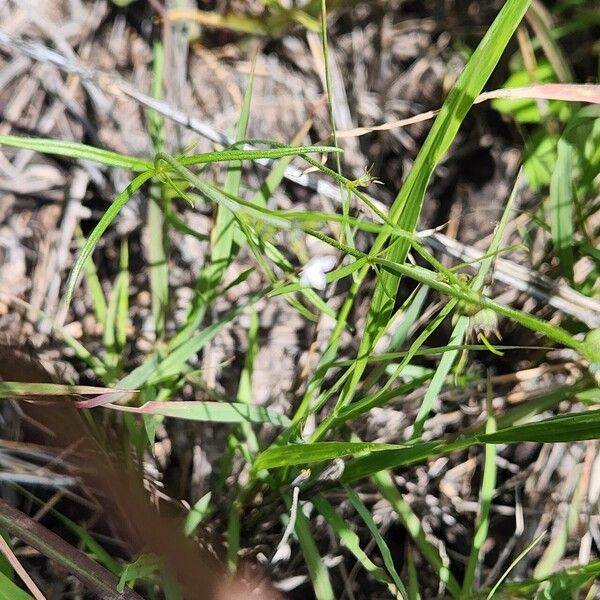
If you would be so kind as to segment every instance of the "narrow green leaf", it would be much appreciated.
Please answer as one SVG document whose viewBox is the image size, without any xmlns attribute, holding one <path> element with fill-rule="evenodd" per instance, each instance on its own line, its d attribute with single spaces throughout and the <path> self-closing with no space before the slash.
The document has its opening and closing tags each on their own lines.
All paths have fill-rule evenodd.
<svg viewBox="0 0 600 600">
<path fill-rule="evenodd" d="M 544 531 L 529 544 L 512 562 L 499 580 L 487 595 L 486 600 L 493 600 L 495 593 L 500 586 L 504 580 L 510 573 L 522 558 L 532 550 L 542 539 L 545 536 L 546 532 Z"/>
<path fill-rule="evenodd" d="M 212 493 L 208 492 L 197 501 L 186 516 L 183 525 L 184 534 L 189 537 L 196 529 L 209 513 L 211 509 L 210 506 L 210 502 L 212 497 Z"/>
<path fill-rule="evenodd" d="M 345 486 L 345 490 L 352 504 L 365 524 L 366 524 L 371 534 L 375 540 L 380 552 L 387 570 L 394 582 L 398 591 L 404 600 L 409 596 L 396 570 L 392 556 L 388 546 L 378 529 L 371 514 L 358 495 L 352 488 Z"/>
<path fill-rule="evenodd" d="M 91 257 L 85 263 L 84 279 L 90 293 L 95 317 L 98 324 L 102 324 L 106 321 L 107 307 L 107 303 L 98 275 L 95 265 Z M 78 237 L 82 239 L 82 234 L 80 228 L 78 228 Z"/>
<path fill-rule="evenodd" d="M 0 145 L 26 149 L 45 154 L 91 161 L 113 167 L 118 167 L 140 172 L 147 171 L 153 168 L 152 161 L 125 155 L 78 143 L 61 141 L 50 138 L 34 138 L 5 135 L 0 135 Z"/>
<path fill-rule="evenodd" d="M 376 565 L 372 561 L 360 546 L 360 540 L 357 534 L 353 530 L 348 522 L 338 514 L 333 506 L 321 495 L 317 495 L 311 500 L 316 509 L 318 510 L 332 528 L 343 546 L 356 558 L 364 569 L 379 581 L 388 586 L 391 584 L 391 580 L 384 570 Z"/>
<path fill-rule="evenodd" d="M 551 230 L 554 247 L 558 256 L 561 274 L 572 283 L 573 277 L 574 254 L 573 250 L 574 232 L 573 217 L 574 211 L 573 168 L 573 149 L 564 136 L 559 139 L 557 146 L 557 161 L 550 180 L 550 198 Z"/>
<path fill-rule="evenodd" d="M 4 573 L 0 572 L 0 600 L 35 600 L 32 596 L 16 585 L 12 580 L 7 577 Z"/>
<path fill-rule="evenodd" d="M 172 401 L 168 402 L 150 401 L 140 407 L 126 406 L 111 404 L 105 406 L 119 411 L 147 415 L 156 415 L 202 422 L 229 423 L 269 423 L 279 426 L 286 427 L 290 426 L 290 421 L 286 416 L 264 407 L 237 403 L 190 401 Z"/>
<path fill-rule="evenodd" d="M 319 442 L 307 444 L 300 444 L 278 447 L 270 447 L 258 456 L 254 466 L 255 470 L 266 469 L 285 466 L 307 464 L 329 460 L 340 457 L 366 452 L 375 452 L 405 448 L 403 445 L 384 444 L 365 442 Z"/>
<path fill-rule="evenodd" d="M 444 583 L 451 595 L 456 598 L 460 592 L 460 588 L 448 565 L 443 561 L 437 548 L 429 541 L 420 521 L 409 504 L 399 492 L 389 472 L 383 471 L 372 476 L 373 481 L 385 499 L 389 502 L 420 551 L 438 575 L 440 581 Z"/>
<path fill-rule="evenodd" d="M 107 354 L 106 361 L 108 374 L 106 378 L 109 382 L 118 377 L 119 373 L 118 367 L 121 359 L 126 340 L 126 331 L 128 312 L 129 274 L 128 269 L 128 244 L 124 238 L 121 243 L 120 269 L 115 280 L 111 295 L 110 294 L 106 318 L 104 322 L 103 344 Z"/>
<path fill-rule="evenodd" d="M 495 491 L 497 470 L 496 463 L 496 447 L 492 444 L 486 444 L 484 454 L 483 476 L 479 498 L 480 504 L 473 539 L 461 590 L 461 598 L 466 599 L 471 598 L 478 568 L 483 560 L 482 550 L 489 530 L 491 503 Z M 486 433 L 493 433 L 496 428 L 496 421 L 492 411 L 491 391 L 488 385 L 488 393 L 486 429 Z"/>
<path fill-rule="evenodd" d="M 421 600 L 421 597 L 419 593 L 419 584 L 417 571 L 414 558 L 413 552 L 411 546 L 407 550 L 407 568 L 409 584 L 408 589 L 408 594 L 409 600 Z"/>
<path fill-rule="evenodd" d="M 81 250 L 78 256 L 67 281 L 65 301 L 69 304 L 72 298 L 73 292 L 79 276 L 84 266 L 91 255 L 96 245 L 103 234 L 126 203 L 139 188 L 154 175 L 154 171 L 147 171 L 137 176 L 115 199 L 111 205 L 102 217 L 88 238 Z"/>
<path fill-rule="evenodd" d="M 250 405 L 252 401 L 252 381 L 254 369 L 254 363 L 258 350 L 258 341 L 260 322 L 257 312 L 254 309 L 251 313 L 250 325 L 248 329 L 248 347 L 245 358 L 243 367 L 238 386 L 237 399 L 239 402 Z M 242 424 L 242 430 L 249 453 L 255 455 L 258 451 L 260 446 L 258 438 L 252 428 L 249 424 Z"/>
<path fill-rule="evenodd" d="M 383 470 L 415 463 L 437 455 L 464 449 L 477 444 L 505 444 L 525 442 L 551 443 L 579 441 L 600 438 L 600 409 L 577 413 L 560 415 L 532 423 L 511 426 L 506 422 L 498 421 L 506 427 L 492 434 L 477 434 L 451 440 L 440 440 L 429 442 L 416 443 L 393 450 L 376 451 L 371 447 L 369 455 L 351 460 L 347 463 L 342 479 L 346 483 L 369 476 Z"/>
<path fill-rule="evenodd" d="M 501 444 L 508 443 L 531 442 L 553 443 L 578 441 L 594 439 L 600 439 L 600 410 L 591 410 L 577 413 L 564 414 L 545 419 L 537 422 L 514 426 L 510 428 L 500 430 L 496 433 L 479 436 L 478 440 L 484 443 Z"/>
<path fill-rule="evenodd" d="M 167 313 L 167 309 L 169 302 L 169 239 L 166 222 L 168 214 L 172 213 L 166 193 L 167 186 L 155 178 L 150 185 L 149 201 L 147 213 L 147 250 L 149 266 L 152 318 L 157 342 L 162 340 L 165 332 Z M 160 100 L 163 95 L 163 75 L 165 59 L 162 41 L 155 40 L 153 48 L 152 87 L 152 97 Z M 148 110 L 147 115 L 150 133 L 155 153 L 163 152 L 165 148 L 165 139 L 164 118 L 154 110 Z"/>
<path fill-rule="evenodd" d="M 218 162 L 224 162 L 249 160 L 254 161 L 263 159 L 272 160 L 285 157 L 301 156 L 312 153 L 316 154 L 339 153 L 343 150 L 332 146 L 320 146 L 284 146 L 276 148 L 264 149 L 226 149 L 218 151 L 210 152 L 178 158 L 178 162 L 184 166 L 188 166 L 198 164 L 204 164 Z"/>
<path fill-rule="evenodd" d="M 318 600 L 335 600 L 336 596 L 331 585 L 328 570 L 319 554 L 318 550 L 311 532 L 309 522 L 300 507 L 296 514 L 295 530 L 307 567 L 312 582 L 315 595 Z M 285 499 L 289 509 L 290 505 L 289 500 Z"/>
</svg>

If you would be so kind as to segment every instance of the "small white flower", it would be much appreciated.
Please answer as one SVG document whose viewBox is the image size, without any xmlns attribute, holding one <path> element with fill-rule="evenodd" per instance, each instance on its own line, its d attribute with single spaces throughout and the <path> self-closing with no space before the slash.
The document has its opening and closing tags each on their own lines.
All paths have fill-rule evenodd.
<svg viewBox="0 0 600 600">
<path fill-rule="evenodd" d="M 332 270 L 335 266 L 337 262 L 337 258 L 332 255 L 324 255 L 311 258 L 304 267 L 301 274 L 300 281 L 302 284 L 310 286 L 315 289 L 323 291 L 326 287 L 326 273 Z"/>
</svg>

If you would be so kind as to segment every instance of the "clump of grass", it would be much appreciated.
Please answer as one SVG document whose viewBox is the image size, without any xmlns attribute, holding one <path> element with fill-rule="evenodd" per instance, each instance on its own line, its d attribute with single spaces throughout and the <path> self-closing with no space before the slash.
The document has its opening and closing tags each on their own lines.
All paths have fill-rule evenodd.
<svg viewBox="0 0 600 600">
<path fill-rule="evenodd" d="M 600 571 L 598 560 L 558 573 L 547 567 L 525 582 L 509 582 L 510 569 L 496 581 L 483 585 L 481 579 L 497 478 L 498 446 L 523 442 L 556 443 L 598 439 L 600 412 L 591 410 L 532 419 L 563 401 L 597 402 L 598 331 L 580 332 L 517 310 L 490 298 L 485 280 L 502 248 L 504 230 L 513 214 L 517 182 L 475 275 L 468 277 L 444 265 L 429 252 L 416 231 L 429 180 L 455 139 L 463 120 L 482 91 L 531 3 L 527 0 L 507 0 L 448 95 L 404 183 L 387 213 L 343 173 L 332 110 L 335 101 L 326 72 L 333 145 L 298 146 L 247 139 L 251 108 L 253 74 L 249 79 L 233 146 L 201 154 L 167 154 L 162 118 L 152 112 L 147 116 L 155 154 L 141 159 L 85 145 L 49 139 L 0 136 L 1 145 L 127 169 L 134 174 L 81 246 L 65 288 L 65 301 L 70 303 L 82 275 L 96 315 L 104 323 L 104 356 L 94 356 L 71 337 L 62 337 L 103 383 L 96 387 L 0 382 L 0 397 L 19 398 L 74 394 L 80 409 L 117 411 L 139 460 L 154 448 L 156 427 L 165 417 L 230 425 L 227 449 L 217 486 L 232 476 L 234 459 L 244 463 L 246 477 L 225 494 L 208 493 L 190 510 L 181 530 L 189 537 L 215 509 L 226 517 L 228 568 L 237 571 L 244 523 L 251 508 L 263 501 L 288 525 L 283 540 L 266 564 L 273 566 L 286 546 L 298 544 L 316 598 L 326 600 L 340 597 L 311 528 L 320 514 L 340 545 L 372 579 L 397 598 L 418 598 L 421 584 L 411 551 L 403 568 L 399 568 L 378 523 L 361 496 L 357 483 L 367 480 L 388 503 L 405 528 L 422 561 L 436 574 L 441 588 L 453 598 L 515 597 L 561 589 L 571 594 L 587 587 Z M 480 344 L 469 343 L 468 334 L 481 311 L 516 322 L 540 339 L 574 350 L 582 367 L 579 380 L 496 416 L 489 381 L 484 422 L 446 438 L 424 439 L 424 432 L 442 391 L 456 381 L 466 352 L 509 352 L 511 347 L 492 344 L 479 328 Z M 483 445 L 484 449 L 479 508 L 463 577 L 455 573 L 394 481 L 393 470 Z M 574 265 L 578 256 L 587 256 L 598 268 L 598 252 L 580 220 L 582 236 L 574 227 L 574 215 L 589 215 L 593 208 L 583 202 L 597 193 L 598 152 L 587 136 L 597 141 L 600 120 L 596 109 L 571 107 L 562 97 L 564 126 L 557 140 L 554 170 L 548 181 L 549 240 L 562 275 L 575 286 Z M 304 319 L 317 320 L 326 313 L 336 322 L 295 410 L 289 416 L 252 403 L 252 384 L 260 321 L 256 306 L 280 294 Z M 108 298 L 101 289 L 92 260 L 95 247 L 125 204 L 140 190 L 149 198 L 148 224 L 151 234 L 149 274 L 155 347 L 138 367 L 126 373 L 129 270 L 128 243 L 121 244 L 119 270 Z M 207 260 L 199 272 L 185 320 L 174 333 L 166 328 L 170 304 L 168 231 L 172 227 L 186 235 L 197 235 L 176 217 L 175 202 L 210 203 L 216 212 Z M 243 314 L 250 314 L 248 346 L 235 401 L 206 402 L 177 400 L 184 385 L 196 374 L 190 360 Z M 341 214 L 268 209 L 269 194 L 280 184 L 293 157 L 319 170 L 338 184 L 343 200 Z M 336 267 L 321 275 L 329 285 L 349 279 L 349 293 L 336 311 L 318 291 L 307 286 L 282 241 L 291 233 L 313 237 L 330 246 L 338 258 Z M 426 384 L 427 389 L 404 443 L 387 444 L 358 439 L 351 426 L 360 417 Z M 226 274 L 243 247 L 250 251 L 266 285 L 211 322 L 208 317 L 214 301 L 250 276 L 249 270 L 228 284 Z M 122 567 L 120 586 L 149 578 L 170 597 L 178 597 L 177 582 L 160 569 L 160 557 L 145 557 Z M 375 285 L 355 356 L 342 355 L 341 336 L 348 329 L 351 309 L 370 277 Z M 347 521 L 341 517 L 327 491 L 336 488 L 368 532 L 382 559 L 378 565 Z M 267 183 L 249 199 L 242 188 L 243 162 L 271 160 Z M 399 351 L 423 311 L 427 290 L 435 290 L 445 301 L 405 351 Z M 429 348 L 426 343 L 450 315 L 456 319 L 446 348 Z M 154 98 L 162 96 L 162 46 L 154 45 Z M 417 356 L 440 355 L 434 370 L 407 375 Z M 399 287 L 404 277 L 420 285 L 399 310 L 396 305 Z M 290 14 L 274 2 L 295 24 L 315 26 L 313 7 Z M 224 162 L 227 173 L 222 186 L 206 177 L 203 166 Z M 229 18 L 221 23 L 239 30 L 259 27 L 255 20 Z M 377 217 L 372 220 L 351 216 L 352 202 L 363 204 Z M 320 3 L 323 54 L 328 65 L 325 0 Z M 402 327 L 382 354 L 379 346 L 402 316 Z M 278 432 L 272 440 L 261 439 L 256 426 L 269 423 Z M 365 251 L 355 242 L 357 231 L 371 234 L 371 244 Z M 557 565 L 565 545 L 546 557 L 543 565 Z M 335 171 L 314 158 L 319 154 L 336 157 Z M 543 37 L 538 4 L 534 3 L 535 33 Z M 538 40 L 554 50 L 551 57 L 557 62 L 556 48 L 549 35 Z M 525 175 L 536 166 L 530 153 L 524 167 Z M 589 282 L 582 282 L 579 292 L 591 292 Z M 511 105 L 500 103 L 498 109 L 510 114 Z M 317 425 L 310 433 L 305 425 L 313 419 Z M 128 417 L 141 414 L 140 423 Z M 421 265 L 408 259 L 418 255 Z M 570 180 L 575 165 L 578 178 Z"/>
</svg>

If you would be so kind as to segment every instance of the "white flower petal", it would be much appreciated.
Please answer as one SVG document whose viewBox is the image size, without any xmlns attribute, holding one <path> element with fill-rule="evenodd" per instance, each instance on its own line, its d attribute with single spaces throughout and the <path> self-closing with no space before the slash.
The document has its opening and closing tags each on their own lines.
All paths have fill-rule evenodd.
<svg viewBox="0 0 600 600">
<path fill-rule="evenodd" d="M 319 267 L 324 273 L 331 271 L 335 266 L 337 262 L 337 257 L 332 255 L 325 255 L 321 256 L 317 256 L 313 258 L 309 262 L 309 264 L 314 263 L 314 265 Z"/>
<path fill-rule="evenodd" d="M 325 274 L 319 271 L 313 270 L 304 270 L 301 275 L 300 280 L 304 285 L 307 285 L 313 288 L 321 291 L 326 288 L 326 279 Z"/>
<path fill-rule="evenodd" d="M 330 255 L 314 257 L 306 264 L 301 273 L 300 281 L 305 285 L 309 285 L 314 288 L 323 291 L 326 287 L 326 278 L 325 274 L 333 269 L 337 261 L 337 257 Z"/>
</svg>

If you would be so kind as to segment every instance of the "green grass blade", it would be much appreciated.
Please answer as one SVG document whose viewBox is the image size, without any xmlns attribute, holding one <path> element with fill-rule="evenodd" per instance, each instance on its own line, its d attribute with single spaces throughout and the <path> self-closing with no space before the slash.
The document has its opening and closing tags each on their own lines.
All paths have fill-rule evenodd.
<svg viewBox="0 0 600 600">
<path fill-rule="evenodd" d="M 33 596 L 32 596 L 16 585 L 12 580 L 7 577 L 4 573 L 0 572 L 0 600 L 34 600 Z"/>
<path fill-rule="evenodd" d="M 266 149 L 227 149 L 183 157 L 177 159 L 182 166 L 189 166 L 199 164 L 209 164 L 217 162 L 237 162 L 245 160 L 257 161 L 258 160 L 273 160 L 285 157 L 291 157 L 302 156 L 308 154 L 321 154 L 340 153 L 341 149 L 331 146 L 324 145 L 306 146 L 284 146 Z"/>
<path fill-rule="evenodd" d="M 421 600 L 421 597 L 419 593 L 419 584 L 417 571 L 413 554 L 412 548 L 410 546 L 407 551 L 407 566 L 409 586 L 408 587 L 408 594 L 409 600 Z"/>
<path fill-rule="evenodd" d="M 316 509 L 325 519 L 334 531 L 341 544 L 356 558 L 363 568 L 377 580 L 387 586 L 391 585 L 391 580 L 384 570 L 376 565 L 372 561 L 360 546 L 360 540 L 357 534 L 353 531 L 348 522 L 339 515 L 331 504 L 322 496 L 318 495 L 311 499 Z"/>
<path fill-rule="evenodd" d="M 389 502 L 420 551 L 437 573 L 440 581 L 444 583 L 454 598 L 459 597 L 460 589 L 457 581 L 441 558 L 437 549 L 427 538 L 418 518 L 397 489 L 389 472 L 383 471 L 373 476 L 373 481 L 386 500 Z"/>
<path fill-rule="evenodd" d="M 252 380 L 254 368 L 254 363 L 258 349 L 258 338 L 260 322 L 256 311 L 252 311 L 251 316 L 250 325 L 248 331 L 248 346 L 238 386 L 237 400 L 241 403 L 251 405 L 252 401 Z M 258 439 L 252 427 L 248 424 L 242 424 L 242 430 L 249 450 L 253 455 L 257 453 L 260 447 Z"/>
<path fill-rule="evenodd" d="M 557 149 L 557 161 L 550 180 L 550 200 L 551 232 L 554 247 L 558 257 L 561 274 L 572 284 L 574 275 L 573 271 L 574 261 L 573 243 L 574 237 L 574 228 L 573 219 L 575 202 L 573 185 L 573 161 L 574 149 L 566 137 L 566 133 L 558 140 Z"/>
<path fill-rule="evenodd" d="M 277 467 L 306 464 L 324 461 L 368 451 L 370 452 L 400 449 L 406 446 L 400 445 L 371 443 L 367 442 L 319 442 L 307 444 L 299 444 L 280 447 L 271 447 L 259 455 L 254 466 L 255 471 Z"/>
<path fill-rule="evenodd" d="M 591 410 L 577 413 L 571 413 L 559 415 L 537 422 L 514 426 L 510 428 L 500 430 L 495 433 L 479 436 L 480 442 L 498 444 L 525 442 L 536 442 L 549 443 L 570 442 L 595 439 L 600 438 L 600 411 Z"/>
<path fill-rule="evenodd" d="M 309 522 L 300 508 L 296 515 L 295 529 L 296 535 L 306 563 L 310 578 L 311 578 L 315 595 L 318 600 L 335 600 L 335 594 L 332 587 L 327 568 L 320 556 L 309 526 Z"/>
<path fill-rule="evenodd" d="M 125 238 L 121 243 L 120 269 L 115 281 L 109 301 L 103 334 L 103 344 L 107 354 L 106 363 L 109 368 L 106 377 L 107 381 L 111 381 L 119 375 L 118 368 L 126 341 L 126 334 L 128 314 L 128 297 L 129 283 L 128 260 L 128 246 Z"/>
<path fill-rule="evenodd" d="M 107 303 L 98 275 L 95 265 L 91 257 L 85 262 L 84 278 L 92 300 L 92 306 L 97 324 L 104 324 L 106 319 L 107 311 Z M 82 237 L 80 229 L 77 236 Z"/>
<path fill-rule="evenodd" d="M 286 416 L 260 406 L 249 405 L 240 403 L 209 402 L 197 401 L 174 401 L 168 402 L 150 401 L 139 407 L 112 405 L 106 405 L 115 410 L 132 413 L 148 415 L 156 415 L 200 422 L 229 423 L 268 423 L 283 427 L 290 426 L 290 421 Z"/>
<path fill-rule="evenodd" d="M 480 506 L 470 553 L 466 568 L 461 591 L 461 598 L 466 599 L 470 598 L 472 593 L 476 575 L 476 571 L 482 558 L 481 553 L 488 533 L 490 521 L 490 512 L 493 495 L 495 491 L 497 470 L 496 463 L 496 446 L 492 444 L 486 444 L 484 454 L 483 476 L 480 493 Z M 494 433 L 496 429 L 496 421 L 492 411 L 493 409 L 490 396 L 487 405 L 488 412 L 486 426 L 486 433 Z"/>
<path fill-rule="evenodd" d="M 509 426 L 519 415 L 514 414 L 510 420 L 499 421 L 503 428 L 492 434 L 474 434 L 452 440 L 444 440 L 416 443 L 400 449 L 379 452 L 377 448 L 370 450 L 371 454 L 353 459 L 347 463 L 342 479 L 346 483 L 369 476 L 383 470 L 415 463 L 437 455 L 467 448 L 477 444 L 508 444 L 524 442 L 553 443 L 578 441 L 596 439 L 600 437 L 600 411 L 591 411 L 560 415 L 532 423 Z M 327 460 L 329 456 L 335 454 L 335 448 L 332 447 L 321 453 L 319 460 Z M 556 402 L 556 397 L 549 397 L 552 402 Z"/>
<path fill-rule="evenodd" d="M 186 516 L 183 525 L 184 534 L 189 538 L 204 519 L 209 514 L 211 509 L 210 505 L 212 493 L 208 492 L 197 501 Z"/>
<path fill-rule="evenodd" d="M 523 557 L 530 552 L 532 548 L 540 542 L 546 533 L 545 531 L 536 538 L 516 557 L 502 576 L 493 588 L 491 589 L 486 598 L 486 600 L 492 600 L 494 597 L 494 595 L 504 580 Z"/>
<path fill-rule="evenodd" d="M 129 246 L 127 240 L 123 239 L 121 245 L 120 266 L 118 286 L 119 291 L 117 299 L 117 310 L 115 324 L 115 334 L 117 342 L 121 355 L 125 346 L 127 338 L 127 331 L 129 319 L 129 285 L 130 281 L 129 266 Z"/>
<path fill-rule="evenodd" d="M 235 215 L 235 208 L 227 206 L 227 202 L 219 202 L 218 210 L 213 232 L 211 236 L 211 255 L 209 263 L 199 278 L 199 294 L 207 295 L 206 302 L 217 295 L 217 288 L 226 270 L 237 253 L 237 247 L 234 247 L 235 232 L 237 227 Z M 236 140 L 240 141 L 245 138 L 249 121 L 254 75 L 254 67 L 253 65 L 248 81 L 237 129 Z M 238 196 L 241 179 L 242 162 L 238 161 L 232 161 L 229 166 L 223 191 L 229 196 Z"/>
<path fill-rule="evenodd" d="M 115 218 L 121 209 L 139 188 L 154 175 L 154 171 L 147 171 L 137 176 L 115 199 L 111 205 L 102 217 L 86 241 L 79 254 L 72 269 L 66 284 L 66 290 L 65 301 L 69 304 L 72 298 L 74 289 L 82 269 L 91 255 L 100 238 Z"/>
<path fill-rule="evenodd" d="M 155 178 L 150 185 L 149 193 L 150 199 L 147 211 L 148 244 L 147 249 L 148 253 L 152 316 L 156 340 L 162 340 L 165 332 L 167 313 L 167 309 L 169 302 L 169 240 L 166 222 L 166 214 L 172 212 L 165 193 L 166 185 Z M 160 41 L 155 41 L 153 48 L 152 88 L 152 97 L 160 100 L 163 95 L 163 75 L 165 58 L 163 46 Z M 164 118 L 155 111 L 147 110 L 147 117 L 151 139 L 155 153 L 163 152 L 165 148 L 165 141 Z"/>
<path fill-rule="evenodd" d="M 147 171 L 153 168 L 152 161 L 125 155 L 74 142 L 66 142 L 49 138 L 34 138 L 5 135 L 0 135 L 0 145 L 31 150 L 44 154 L 76 159 L 93 161 L 107 166 L 124 168 L 137 172 Z"/>
<path fill-rule="evenodd" d="M 385 567 L 392 578 L 402 598 L 406 600 L 408 598 L 408 594 L 396 570 L 391 553 L 387 545 L 375 523 L 371 514 L 358 495 L 352 488 L 345 486 L 345 490 L 352 504 L 365 524 L 366 524 L 371 534 L 375 540 L 382 556 Z"/>
</svg>

